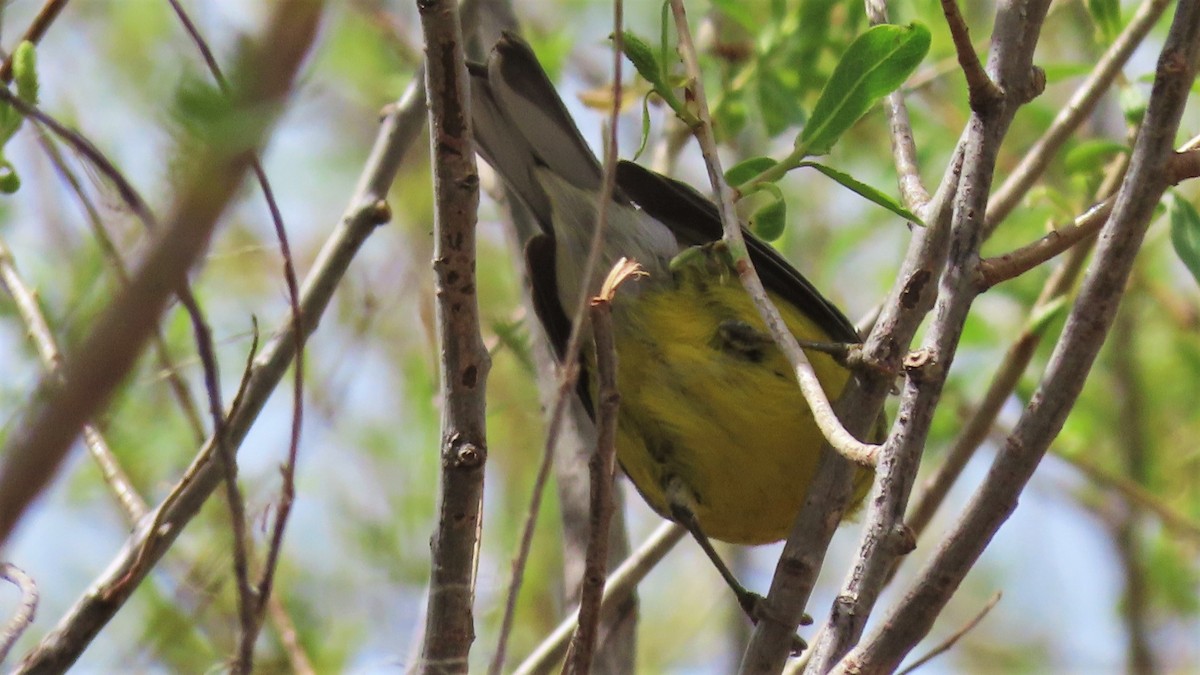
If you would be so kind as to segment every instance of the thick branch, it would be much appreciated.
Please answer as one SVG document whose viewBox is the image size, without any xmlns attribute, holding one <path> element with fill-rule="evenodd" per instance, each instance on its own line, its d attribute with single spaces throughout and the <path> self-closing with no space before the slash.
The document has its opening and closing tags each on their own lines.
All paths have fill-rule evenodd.
<svg viewBox="0 0 1200 675">
<path fill-rule="evenodd" d="M 474 639 L 473 602 L 482 520 L 483 482 L 486 457 L 485 393 L 490 360 L 480 334 L 475 267 L 475 229 L 479 196 L 479 180 L 470 123 L 469 92 L 457 3 L 452 0 L 428 0 L 418 3 L 423 29 L 435 207 L 434 237 L 435 307 L 440 359 L 440 397 L 442 401 L 441 474 L 436 527 L 432 541 L 431 578 L 421 666 L 425 673 L 465 672 L 470 647 Z"/>
</svg>

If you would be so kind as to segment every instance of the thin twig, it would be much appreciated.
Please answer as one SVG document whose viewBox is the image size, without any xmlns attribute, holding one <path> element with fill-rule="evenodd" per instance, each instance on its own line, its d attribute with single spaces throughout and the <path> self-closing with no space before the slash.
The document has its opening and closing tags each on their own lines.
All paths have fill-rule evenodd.
<svg viewBox="0 0 1200 675">
<path fill-rule="evenodd" d="M 941 6 L 948 25 L 961 69 L 965 76 L 967 84 L 971 109 L 976 112 L 996 103 L 1004 94 L 998 84 L 991 79 L 981 63 L 970 38 L 968 28 L 961 14 L 956 0 L 941 0 Z"/>
<path fill-rule="evenodd" d="M 1200 546 L 1200 523 L 1176 509 L 1150 490 L 1127 477 L 1113 473 L 1103 468 L 1080 452 L 1065 452 L 1054 448 L 1053 455 L 1067 463 L 1089 480 L 1103 488 L 1118 493 L 1121 498 L 1151 514 L 1160 521 L 1164 529 L 1171 531 L 1175 536 L 1190 540 L 1194 546 Z"/>
<path fill-rule="evenodd" d="M 277 632 L 284 652 L 288 658 L 288 664 L 295 675 L 315 675 L 316 671 L 308 655 L 300 641 L 298 632 L 290 615 L 277 595 L 268 595 L 266 599 L 266 608 L 268 616 Z"/>
<path fill-rule="evenodd" d="M 37 44 L 66 5 L 68 0 L 47 0 L 21 38 L 20 42 L 28 41 L 32 43 Z M 8 54 L 0 66 L 0 80 L 7 84 L 13 79 L 13 66 L 12 55 Z"/>
<path fill-rule="evenodd" d="M 998 603 L 1002 597 L 1002 591 L 996 591 L 975 616 L 964 625 L 927 653 L 897 673 L 897 675 L 907 675 L 938 656 L 948 651 L 964 636 L 976 627 L 982 620 Z"/>
<path fill-rule="evenodd" d="M 888 118 L 894 164 L 897 170 L 899 188 L 906 207 L 924 218 L 924 211 L 930 200 L 930 196 L 921 179 L 917 158 L 917 152 L 904 92 L 897 90 L 888 95 L 883 104 Z M 887 4 L 882 0 L 868 0 L 865 4 L 868 17 L 872 25 L 889 23 Z"/>
<path fill-rule="evenodd" d="M 296 357 L 293 374 L 293 407 L 287 458 L 281 468 L 282 481 L 278 505 L 262 573 L 254 589 L 255 601 L 250 607 L 254 616 L 250 631 L 244 628 L 242 654 L 248 654 L 266 611 L 281 550 L 284 533 L 295 495 L 295 470 L 303 418 L 304 346 L 304 330 L 295 331 Z M 288 238 L 282 214 L 264 168 L 257 154 L 251 159 L 251 168 L 263 193 L 280 248 L 285 282 L 293 321 L 301 321 L 298 284 Z M 172 7 L 223 93 L 229 97 L 230 87 L 211 49 L 178 0 L 169 0 Z M 238 576 L 240 593 L 251 591 L 248 582 L 243 588 L 240 572 Z M 236 461 L 235 454 L 229 451 L 226 461 Z M 235 546 L 235 568 L 240 566 Z M 236 479 L 236 468 L 230 474 Z"/>
<path fill-rule="evenodd" d="M 98 209 L 84 188 L 82 182 L 65 160 L 62 153 L 49 134 L 45 133 L 41 125 L 37 124 L 39 144 L 55 168 L 74 194 L 83 211 L 95 239 L 120 283 L 128 286 L 130 276 L 127 265 L 122 253 L 113 242 Z M 198 443 L 203 443 L 207 435 L 199 410 L 190 390 L 174 360 L 162 328 L 158 326 L 152 336 L 151 341 L 158 367 L 164 378 Z"/>
<path fill-rule="evenodd" d="M 42 312 L 34 292 L 25 283 L 17 270 L 11 253 L 4 240 L 0 237 L 0 282 L 8 291 L 46 370 L 51 373 L 59 372 L 62 357 L 53 334 Z M 144 515 L 147 507 L 137 492 L 128 476 L 98 430 L 90 422 L 84 425 L 83 433 L 86 446 L 100 468 L 104 480 L 127 513 L 136 519 Z"/>
<path fill-rule="evenodd" d="M 665 522 L 619 566 L 609 576 L 606 582 L 600 612 L 602 620 L 632 594 L 638 585 L 657 565 L 669 551 L 687 535 L 687 530 L 675 522 Z M 570 612 L 565 620 L 513 671 L 514 675 L 530 675 L 543 672 L 562 658 L 577 624 L 578 612 Z"/>
<path fill-rule="evenodd" d="M 597 397 L 596 415 L 597 443 L 589 464 L 591 489 L 590 512 L 590 529 L 583 580 L 581 585 L 578 626 L 570 646 L 564 672 L 579 675 L 590 673 L 600 622 L 600 609 L 607 573 L 609 527 L 614 507 L 612 496 L 614 479 L 617 424 L 620 398 L 617 379 L 617 356 L 612 323 L 612 302 L 620 285 L 624 280 L 646 275 L 636 262 L 621 257 L 606 279 L 598 296 L 593 300 L 590 312 L 596 355 Z"/>
<path fill-rule="evenodd" d="M 579 623 L 570 647 L 564 672 L 579 675 L 590 673 L 600 624 L 600 608 L 607 570 L 609 527 L 614 507 L 612 497 L 614 476 L 619 395 L 617 379 L 617 356 L 613 333 L 611 305 L 620 284 L 626 279 L 644 275 L 636 263 L 622 258 L 613 267 L 597 295 L 588 305 L 596 360 L 597 391 L 595 451 L 589 461 L 590 488 L 589 523 L 589 538 L 586 546 L 584 574 L 580 586 Z M 615 0 L 613 4 L 612 65 L 612 100 L 609 115 L 609 127 L 604 150 L 602 183 L 598 196 L 595 231 L 607 230 L 608 212 L 613 202 L 618 156 L 618 127 L 623 95 L 622 81 L 623 49 L 623 1 Z M 599 254 L 599 241 L 595 241 L 594 253 Z"/>
<path fill-rule="evenodd" d="M 32 578 L 21 569 L 7 562 L 0 562 L 0 579 L 8 581 L 17 587 L 21 594 L 20 602 L 12 618 L 0 628 L 0 664 L 6 659 L 11 648 L 24 632 L 32 623 L 35 617 L 39 598 L 36 584 Z"/>
<path fill-rule="evenodd" d="M 1098 204 L 1066 226 L 1056 228 L 1037 240 L 1008 253 L 981 260 L 978 267 L 978 291 L 983 292 L 1004 281 L 1013 279 L 1050 260 L 1084 240 L 1096 234 L 1107 221 L 1115 201 L 1113 196 Z"/>
</svg>

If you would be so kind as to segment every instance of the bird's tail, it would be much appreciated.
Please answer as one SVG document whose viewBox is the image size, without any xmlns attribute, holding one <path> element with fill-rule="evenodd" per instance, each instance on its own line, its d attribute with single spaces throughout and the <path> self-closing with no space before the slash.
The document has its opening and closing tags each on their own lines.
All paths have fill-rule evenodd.
<svg viewBox="0 0 1200 675">
<path fill-rule="evenodd" d="M 479 151 L 531 210 L 543 228 L 550 227 L 551 205 L 536 169 L 548 170 L 582 191 L 598 193 L 602 178 L 601 167 L 582 136 L 528 44 L 515 34 L 505 33 L 493 48 L 486 64 L 471 64 L 472 123 Z"/>
</svg>

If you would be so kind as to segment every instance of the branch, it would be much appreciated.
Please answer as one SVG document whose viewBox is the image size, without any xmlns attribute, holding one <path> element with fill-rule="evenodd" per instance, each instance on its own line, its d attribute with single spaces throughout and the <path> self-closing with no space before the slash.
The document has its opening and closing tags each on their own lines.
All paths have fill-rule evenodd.
<svg viewBox="0 0 1200 675">
<path fill-rule="evenodd" d="M 482 519 L 484 466 L 487 458 L 485 407 L 486 381 L 491 362 L 480 335 L 475 268 L 475 231 L 479 193 L 479 181 L 470 123 L 468 84 L 457 5 L 453 0 L 425 0 L 418 3 L 425 44 L 426 81 L 435 206 L 434 237 L 435 308 L 440 358 L 440 397 L 442 401 L 441 472 L 436 528 L 432 540 L 431 578 L 420 669 L 424 672 L 465 672 L 474 635 L 473 604 Z"/>
<path fill-rule="evenodd" d="M 987 206 L 986 231 L 988 235 L 1007 217 L 1046 169 L 1057 152 L 1088 117 L 1133 53 L 1170 4 L 1170 0 L 1145 0 L 1121 33 L 1113 42 L 1086 79 L 1075 92 L 1045 132 L 1023 156 L 1021 160 L 1001 186 L 994 192 Z"/>
<path fill-rule="evenodd" d="M 848 429 L 865 435 L 875 424 L 911 341 L 937 296 L 936 279 L 941 272 L 949 240 L 951 208 L 962 169 L 965 135 L 948 162 L 941 184 L 921 214 L 928 227 L 912 230 L 912 238 L 894 284 L 862 348 L 863 361 L 873 366 L 856 373 L 847 384 L 837 402 L 837 413 Z M 853 467 L 841 457 L 823 450 L 820 464 L 779 559 L 766 600 L 770 613 L 756 625 L 741 665 L 742 673 L 776 673 L 782 668 L 796 630 L 812 592 L 832 536 L 847 509 L 851 491 Z"/>
<path fill-rule="evenodd" d="M 52 332 L 42 312 L 34 292 L 25 283 L 18 271 L 6 242 L 0 237 L 0 282 L 8 291 L 47 372 L 52 374 L 60 372 L 62 357 Z M 147 506 L 132 484 L 132 482 L 98 430 L 92 423 L 88 422 L 82 427 L 85 444 L 99 467 L 104 481 L 119 501 L 124 511 L 135 520 L 145 515 Z"/>
<path fill-rule="evenodd" d="M 899 188 L 906 207 L 915 213 L 924 216 L 922 212 L 930 201 L 930 196 L 921 180 L 917 159 L 917 153 L 904 93 L 898 89 L 887 96 L 884 103 L 885 110 L 889 121 L 889 129 L 894 163 L 897 170 Z M 889 23 L 887 7 L 884 2 L 876 0 L 866 0 L 866 9 L 871 25 Z"/>
<path fill-rule="evenodd" d="M 295 470 L 303 421 L 304 335 L 303 330 L 295 332 L 297 354 L 293 373 L 292 416 L 287 458 L 282 467 L 281 494 L 261 576 L 255 588 L 256 604 L 252 607 L 253 621 L 245 631 L 242 640 L 242 655 L 247 661 L 259 628 L 267 610 L 282 544 L 283 536 L 295 496 Z M 294 322 L 300 322 L 299 289 L 291 249 L 280 209 L 262 163 L 256 153 L 251 160 L 251 167 L 267 205 L 280 249 L 288 298 Z M 225 95 L 229 97 L 230 87 L 211 49 L 178 0 L 169 0 L 172 8 L 199 51 L 207 67 Z M 276 603 L 272 615 L 290 621 L 280 604 Z M 230 450 L 225 457 L 228 464 L 236 461 L 234 452 Z M 238 595 L 249 599 L 248 583 Z M 236 482 L 231 482 L 232 489 L 236 492 Z M 231 471 L 232 478 L 236 478 L 236 471 Z M 239 575 L 239 585 L 244 580 Z"/>
<path fill-rule="evenodd" d="M 907 675 L 950 649 L 964 636 L 978 625 L 982 620 L 998 603 L 1002 597 L 1002 592 L 996 591 L 975 616 L 963 626 L 934 648 L 899 672 L 898 675 Z"/>
<path fill-rule="evenodd" d="M 1004 281 L 1015 278 L 1050 260 L 1079 243 L 1096 234 L 1107 221 L 1114 203 L 1114 198 L 1110 197 L 1095 206 L 1068 225 L 1053 230 L 1039 239 L 1011 252 L 979 261 L 978 269 L 977 290 L 981 293 Z"/>
<path fill-rule="evenodd" d="M 513 566 L 496 651 L 490 664 L 489 673 L 496 675 L 502 672 L 507 650 L 507 643 L 514 620 L 516 604 L 532 544 L 533 534 L 554 456 L 570 406 L 576 401 L 575 388 L 579 372 L 578 361 L 584 330 L 584 313 L 590 305 L 591 288 L 583 284 L 571 318 L 571 329 L 563 353 L 557 390 L 551 406 L 545 442 L 533 488 L 531 500 L 522 529 L 522 535 Z M 591 279 L 601 257 L 608 226 L 607 216 L 614 190 L 618 148 L 617 131 L 622 94 L 620 75 L 623 59 L 620 47 L 623 33 L 623 4 L 616 1 L 614 8 L 613 95 L 609 118 L 610 129 L 606 140 L 601 188 L 598 195 L 596 223 L 589 246 L 589 252 L 580 274 L 581 279 Z"/>
<path fill-rule="evenodd" d="M 605 587 L 600 612 L 601 620 L 605 619 L 628 598 L 633 594 L 637 586 L 676 544 L 688 534 L 683 526 L 673 522 L 665 522 L 626 560 L 609 575 Z M 578 612 L 572 612 L 535 651 L 513 671 L 515 675 L 530 675 L 544 672 L 561 659 L 577 624 Z"/>
<path fill-rule="evenodd" d="M 875 631 L 839 663 L 835 672 L 874 672 L 894 669 L 906 653 L 922 638 L 993 535 L 1016 507 L 1017 499 L 1074 404 L 1111 324 L 1148 224 L 1166 186 L 1163 177 L 1171 152 L 1171 147 L 1194 76 L 1200 45 L 1200 0 L 1180 0 L 1162 52 L 1145 119 L 1111 217 L 1099 242 L 1095 259 L 1037 390 L 994 462 L 987 478 L 945 540 L 923 569 L 901 603 Z"/>
<path fill-rule="evenodd" d="M 996 105 L 1006 94 L 989 76 L 982 65 L 971 42 L 968 28 L 961 14 L 956 0 L 941 0 L 941 6 L 954 44 L 960 67 L 964 74 L 968 88 L 970 106 L 972 110 L 977 112 Z"/>
<path fill-rule="evenodd" d="M 0 578 L 11 583 L 17 587 L 21 594 L 20 603 L 11 619 L 0 628 L 0 664 L 6 659 L 11 648 L 24 632 L 32 623 L 35 617 L 39 596 L 36 585 L 32 578 L 16 566 L 6 562 L 0 562 Z"/>
<path fill-rule="evenodd" d="M 620 397 L 617 379 L 617 354 L 613 336 L 612 303 L 620 284 L 628 279 L 646 275 L 636 262 L 621 258 L 614 266 L 604 283 L 599 295 L 593 301 L 589 313 L 596 353 L 597 397 L 596 416 L 597 440 L 594 452 L 588 463 L 591 483 L 590 524 L 584 576 L 581 587 L 577 629 L 571 643 L 564 672 L 575 674 L 590 673 L 600 624 L 600 607 L 605 586 L 610 522 L 614 510 L 613 489 L 618 412 Z M 612 154 L 615 159 L 615 143 L 610 143 Z M 614 51 L 620 55 L 618 44 Z M 608 165 L 615 168 L 615 160 Z"/>
<path fill-rule="evenodd" d="M 28 41 L 34 44 L 38 43 L 66 5 L 68 0 L 47 0 L 18 42 Z M 7 84 L 11 82 L 13 75 L 13 64 L 12 55 L 8 54 L 0 66 L 0 80 Z"/>
<path fill-rule="evenodd" d="M 1002 95 L 1000 99 L 974 98 L 967 130 L 962 173 L 953 206 L 951 241 L 932 321 L 919 353 L 923 358 L 905 360 L 906 378 L 896 424 L 883 449 L 857 555 L 832 609 L 829 627 L 816 647 L 807 672 L 827 672 L 857 641 L 897 558 L 912 550 L 912 536 L 902 519 L 920 463 L 921 454 L 971 306 L 977 294 L 973 282 L 980 247 L 986 202 L 1001 142 L 1017 111 L 1043 83 L 1031 61 L 1049 0 L 1031 0 L 998 6 L 988 66 Z"/>
</svg>

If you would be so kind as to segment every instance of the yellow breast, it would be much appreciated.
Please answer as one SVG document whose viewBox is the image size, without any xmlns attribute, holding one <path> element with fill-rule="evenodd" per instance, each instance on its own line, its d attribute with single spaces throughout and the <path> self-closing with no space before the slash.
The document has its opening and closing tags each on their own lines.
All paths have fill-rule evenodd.
<svg viewBox="0 0 1200 675">
<path fill-rule="evenodd" d="M 815 472 L 823 440 L 784 356 L 766 335 L 766 329 L 738 281 L 730 276 L 677 276 L 676 283 L 643 293 L 621 307 L 615 318 L 620 404 L 617 451 L 622 466 L 653 509 L 669 518 L 673 501 L 690 507 L 707 536 L 734 543 L 762 544 L 786 537 Z M 849 374 L 828 355 L 809 352 L 808 357 L 828 395 L 836 398 Z M 825 332 L 781 299 L 773 297 L 793 335 L 809 341 L 830 341 Z M 866 493 L 870 476 L 864 471 L 856 482 L 856 502 Z"/>
</svg>

